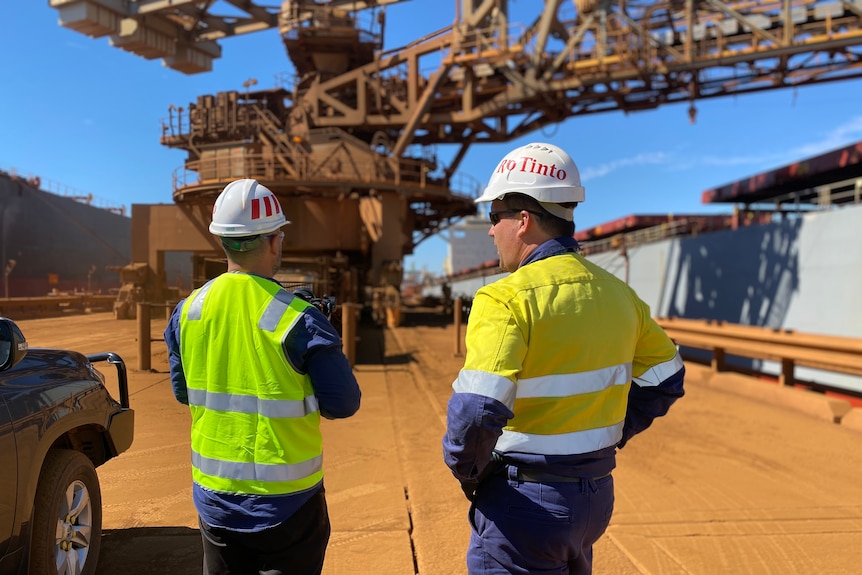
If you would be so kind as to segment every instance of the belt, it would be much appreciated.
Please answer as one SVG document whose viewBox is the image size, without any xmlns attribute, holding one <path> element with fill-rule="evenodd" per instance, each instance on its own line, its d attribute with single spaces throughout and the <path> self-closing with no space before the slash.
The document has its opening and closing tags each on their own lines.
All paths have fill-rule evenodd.
<svg viewBox="0 0 862 575">
<path fill-rule="evenodd" d="M 518 481 L 541 483 L 579 483 L 585 480 L 598 480 L 607 477 L 610 473 L 598 477 L 586 478 L 558 475 L 534 470 L 518 469 L 517 474 Z"/>
</svg>

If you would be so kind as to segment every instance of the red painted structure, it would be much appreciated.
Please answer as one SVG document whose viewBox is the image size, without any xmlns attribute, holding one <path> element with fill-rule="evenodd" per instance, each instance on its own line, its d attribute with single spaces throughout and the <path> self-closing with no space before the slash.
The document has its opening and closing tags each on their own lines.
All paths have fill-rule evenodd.
<svg viewBox="0 0 862 575">
<path fill-rule="evenodd" d="M 607 222 L 575 233 L 574 237 L 579 241 L 592 241 L 612 236 L 618 234 L 631 232 L 642 229 L 665 225 L 677 227 L 688 227 L 692 231 L 707 231 L 727 228 L 731 226 L 732 216 L 728 215 L 692 215 L 664 214 L 662 215 L 630 215 Z"/>
<path fill-rule="evenodd" d="M 859 201 L 859 185 L 854 180 L 862 178 L 862 141 L 854 144 L 783 166 L 776 169 L 758 174 L 715 188 L 702 191 L 702 203 L 738 203 L 749 204 L 759 202 L 824 204 L 824 192 L 830 194 L 825 204 L 835 204 Z"/>
</svg>

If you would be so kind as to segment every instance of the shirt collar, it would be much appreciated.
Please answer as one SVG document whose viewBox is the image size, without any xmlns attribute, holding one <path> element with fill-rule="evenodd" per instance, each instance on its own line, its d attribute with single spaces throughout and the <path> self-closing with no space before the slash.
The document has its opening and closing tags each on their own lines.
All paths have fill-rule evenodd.
<svg viewBox="0 0 862 575">
<path fill-rule="evenodd" d="M 562 236 L 547 241 L 538 246 L 520 265 L 519 268 L 531 263 L 550 257 L 567 253 L 577 253 L 579 249 L 579 243 L 572 237 Z"/>
</svg>

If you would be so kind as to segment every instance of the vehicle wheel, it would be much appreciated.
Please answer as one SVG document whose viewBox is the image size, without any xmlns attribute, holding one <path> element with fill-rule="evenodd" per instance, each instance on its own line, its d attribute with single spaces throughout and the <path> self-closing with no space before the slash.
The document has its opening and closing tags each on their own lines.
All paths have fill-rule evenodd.
<svg viewBox="0 0 862 575">
<path fill-rule="evenodd" d="M 49 451 L 39 478 L 34 506 L 30 551 L 30 575 L 92 575 L 95 571 L 101 544 L 102 507 L 99 481 L 93 464 L 84 454 L 72 450 L 58 449 Z"/>
</svg>

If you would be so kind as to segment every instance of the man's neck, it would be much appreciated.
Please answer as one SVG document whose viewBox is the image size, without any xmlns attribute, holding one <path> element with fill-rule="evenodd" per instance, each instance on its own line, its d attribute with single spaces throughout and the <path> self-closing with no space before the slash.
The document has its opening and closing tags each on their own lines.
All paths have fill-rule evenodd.
<svg viewBox="0 0 862 575">
<path fill-rule="evenodd" d="M 271 270 L 263 269 L 263 266 L 259 266 L 245 267 L 229 261 L 227 271 L 233 273 L 241 273 L 252 274 L 267 277 L 271 277 Z"/>
</svg>

